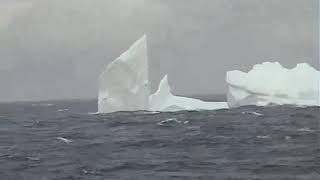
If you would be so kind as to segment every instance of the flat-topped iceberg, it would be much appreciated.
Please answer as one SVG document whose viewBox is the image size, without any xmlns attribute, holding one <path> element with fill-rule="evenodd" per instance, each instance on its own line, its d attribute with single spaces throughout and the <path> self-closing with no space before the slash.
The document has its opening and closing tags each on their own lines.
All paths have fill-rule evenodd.
<svg viewBox="0 0 320 180">
<path fill-rule="evenodd" d="M 137 41 L 125 52 L 119 57 L 108 65 L 105 71 L 100 75 L 99 82 L 98 109 L 99 113 L 107 113 L 119 111 L 128 111 L 147 110 L 149 107 L 149 94 L 148 69 L 147 46 L 146 36 L 145 35 Z"/>
<path fill-rule="evenodd" d="M 149 110 L 152 111 L 171 111 L 190 110 L 210 110 L 228 108 L 228 106 L 226 102 L 206 102 L 196 99 L 178 96 L 173 95 L 171 92 L 171 88 L 168 82 L 168 77 L 166 74 L 163 79 L 161 81 L 159 85 L 159 87 L 157 91 L 149 97 L 150 101 L 149 102 L 150 107 Z"/>
<path fill-rule="evenodd" d="M 280 105 L 291 104 L 289 105 L 308 106 L 319 106 L 320 99 L 319 96 L 319 90 L 320 72 L 309 65 L 305 63 L 297 64 L 296 68 L 290 69 L 284 68 L 279 62 L 266 62 L 264 63 L 255 65 L 248 73 L 236 70 L 227 72 L 226 80 L 229 86 L 228 99 L 228 103 L 229 107 L 237 107 L 247 105 L 251 105 L 264 106 L 272 104 Z"/>
</svg>

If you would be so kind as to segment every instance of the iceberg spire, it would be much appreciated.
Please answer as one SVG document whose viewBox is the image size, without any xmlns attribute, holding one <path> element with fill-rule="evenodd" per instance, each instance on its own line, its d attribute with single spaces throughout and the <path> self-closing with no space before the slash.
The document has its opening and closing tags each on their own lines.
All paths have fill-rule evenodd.
<svg viewBox="0 0 320 180">
<path fill-rule="evenodd" d="M 159 87 L 156 93 L 157 94 L 163 96 L 169 96 L 173 95 L 171 93 L 171 88 L 168 81 L 168 75 L 165 75 L 161 81 L 160 82 Z"/>
<path fill-rule="evenodd" d="M 148 98 L 150 93 L 149 89 L 148 72 L 147 42 L 147 36 L 143 35 L 140 39 L 135 42 L 130 48 L 119 57 L 109 64 L 104 72 L 100 75 L 99 82 L 98 113 L 107 113 L 119 111 L 131 111 L 144 110 L 148 109 L 149 105 L 149 100 Z"/>
</svg>

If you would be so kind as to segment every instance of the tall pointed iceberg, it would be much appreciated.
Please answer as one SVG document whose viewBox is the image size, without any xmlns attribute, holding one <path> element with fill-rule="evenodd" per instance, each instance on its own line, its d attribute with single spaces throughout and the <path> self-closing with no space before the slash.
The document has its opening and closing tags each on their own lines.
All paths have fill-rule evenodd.
<svg viewBox="0 0 320 180">
<path fill-rule="evenodd" d="M 149 110 L 154 111 L 171 111 L 190 110 L 210 110 L 228 108 L 228 106 L 226 102 L 206 102 L 196 99 L 178 96 L 173 95 L 171 92 L 171 88 L 168 82 L 168 77 L 166 74 L 163 79 L 161 81 L 159 85 L 159 87 L 157 91 L 149 97 L 150 101 L 149 100 L 150 106 Z"/>
<path fill-rule="evenodd" d="M 149 106 L 149 97 L 150 91 L 148 77 L 148 66 L 147 47 L 146 34 L 137 41 L 125 52 L 119 57 L 109 64 L 104 72 L 100 75 L 99 82 L 98 109 L 98 113 L 107 113 L 119 111 L 128 111 L 147 110 Z"/>
<path fill-rule="evenodd" d="M 148 73 L 147 42 L 145 34 L 142 38 L 137 41 L 125 52 L 119 57 L 110 63 L 104 72 L 100 75 L 99 82 L 98 109 L 98 113 L 108 113 L 120 111 L 136 111 L 140 110 L 161 111 L 199 110 L 208 110 L 228 108 L 227 102 L 206 102 L 196 99 L 172 95 L 167 76 L 165 76 L 161 81 L 158 89 L 154 94 L 150 95 L 150 87 L 148 77 Z"/>
</svg>

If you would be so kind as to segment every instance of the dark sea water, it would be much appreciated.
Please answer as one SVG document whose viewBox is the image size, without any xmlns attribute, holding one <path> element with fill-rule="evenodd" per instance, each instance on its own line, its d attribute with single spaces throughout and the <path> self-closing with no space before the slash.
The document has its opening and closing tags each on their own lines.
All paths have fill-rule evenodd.
<svg viewBox="0 0 320 180">
<path fill-rule="evenodd" d="M 159 113 L 137 112 L 122 112 L 105 115 L 89 113 L 96 111 L 95 101 L 75 101 L 69 102 L 17 103 L 0 105 L 0 180 L 103 180 L 107 179 L 150 180 L 174 180 L 178 179 L 217 180 L 316 180 L 320 180 L 320 152 L 319 131 L 320 109 L 316 107 L 305 108 L 289 107 L 243 107 L 238 109 L 196 112 Z"/>
</svg>

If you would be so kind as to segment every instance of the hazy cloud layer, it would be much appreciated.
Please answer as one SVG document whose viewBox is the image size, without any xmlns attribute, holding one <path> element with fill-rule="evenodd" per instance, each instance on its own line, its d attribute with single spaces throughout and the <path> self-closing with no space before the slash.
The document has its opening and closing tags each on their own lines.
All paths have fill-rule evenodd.
<svg viewBox="0 0 320 180">
<path fill-rule="evenodd" d="M 8 4 L 8 0 L 0 0 L 0 10 L 4 8 L 11 13 L 0 13 L 0 101 L 13 100 L 29 100 L 65 98 L 91 98 L 97 96 L 97 77 L 107 64 L 119 55 L 145 32 L 149 38 L 150 76 L 154 90 L 163 74 L 168 73 L 175 93 L 180 94 L 218 94 L 226 92 L 225 77 L 225 71 L 236 69 L 247 70 L 254 64 L 268 60 L 279 61 L 288 67 L 292 66 L 299 62 L 308 62 L 315 67 L 319 66 L 318 51 L 318 32 L 319 24 L 318 13 L 319 9 L 318 0 L 180 0 L 61 0 L 21 0 L 11 1 L 10 7 L 20 7 L 21 3 L 34 2 L 27 8 L 11 8 L 16 11 L 6 8 L 4 4 Z"/>
<path fill-rule="evenodd" d="M 1 29 L 7 28 L 15 17 L 20 16 L 29 9 L 32 8 L 32 3 L 30 2 L 25 2 L 7 1 L 0 1 L 0 31 L 1 33 Z"/>
</svg>

